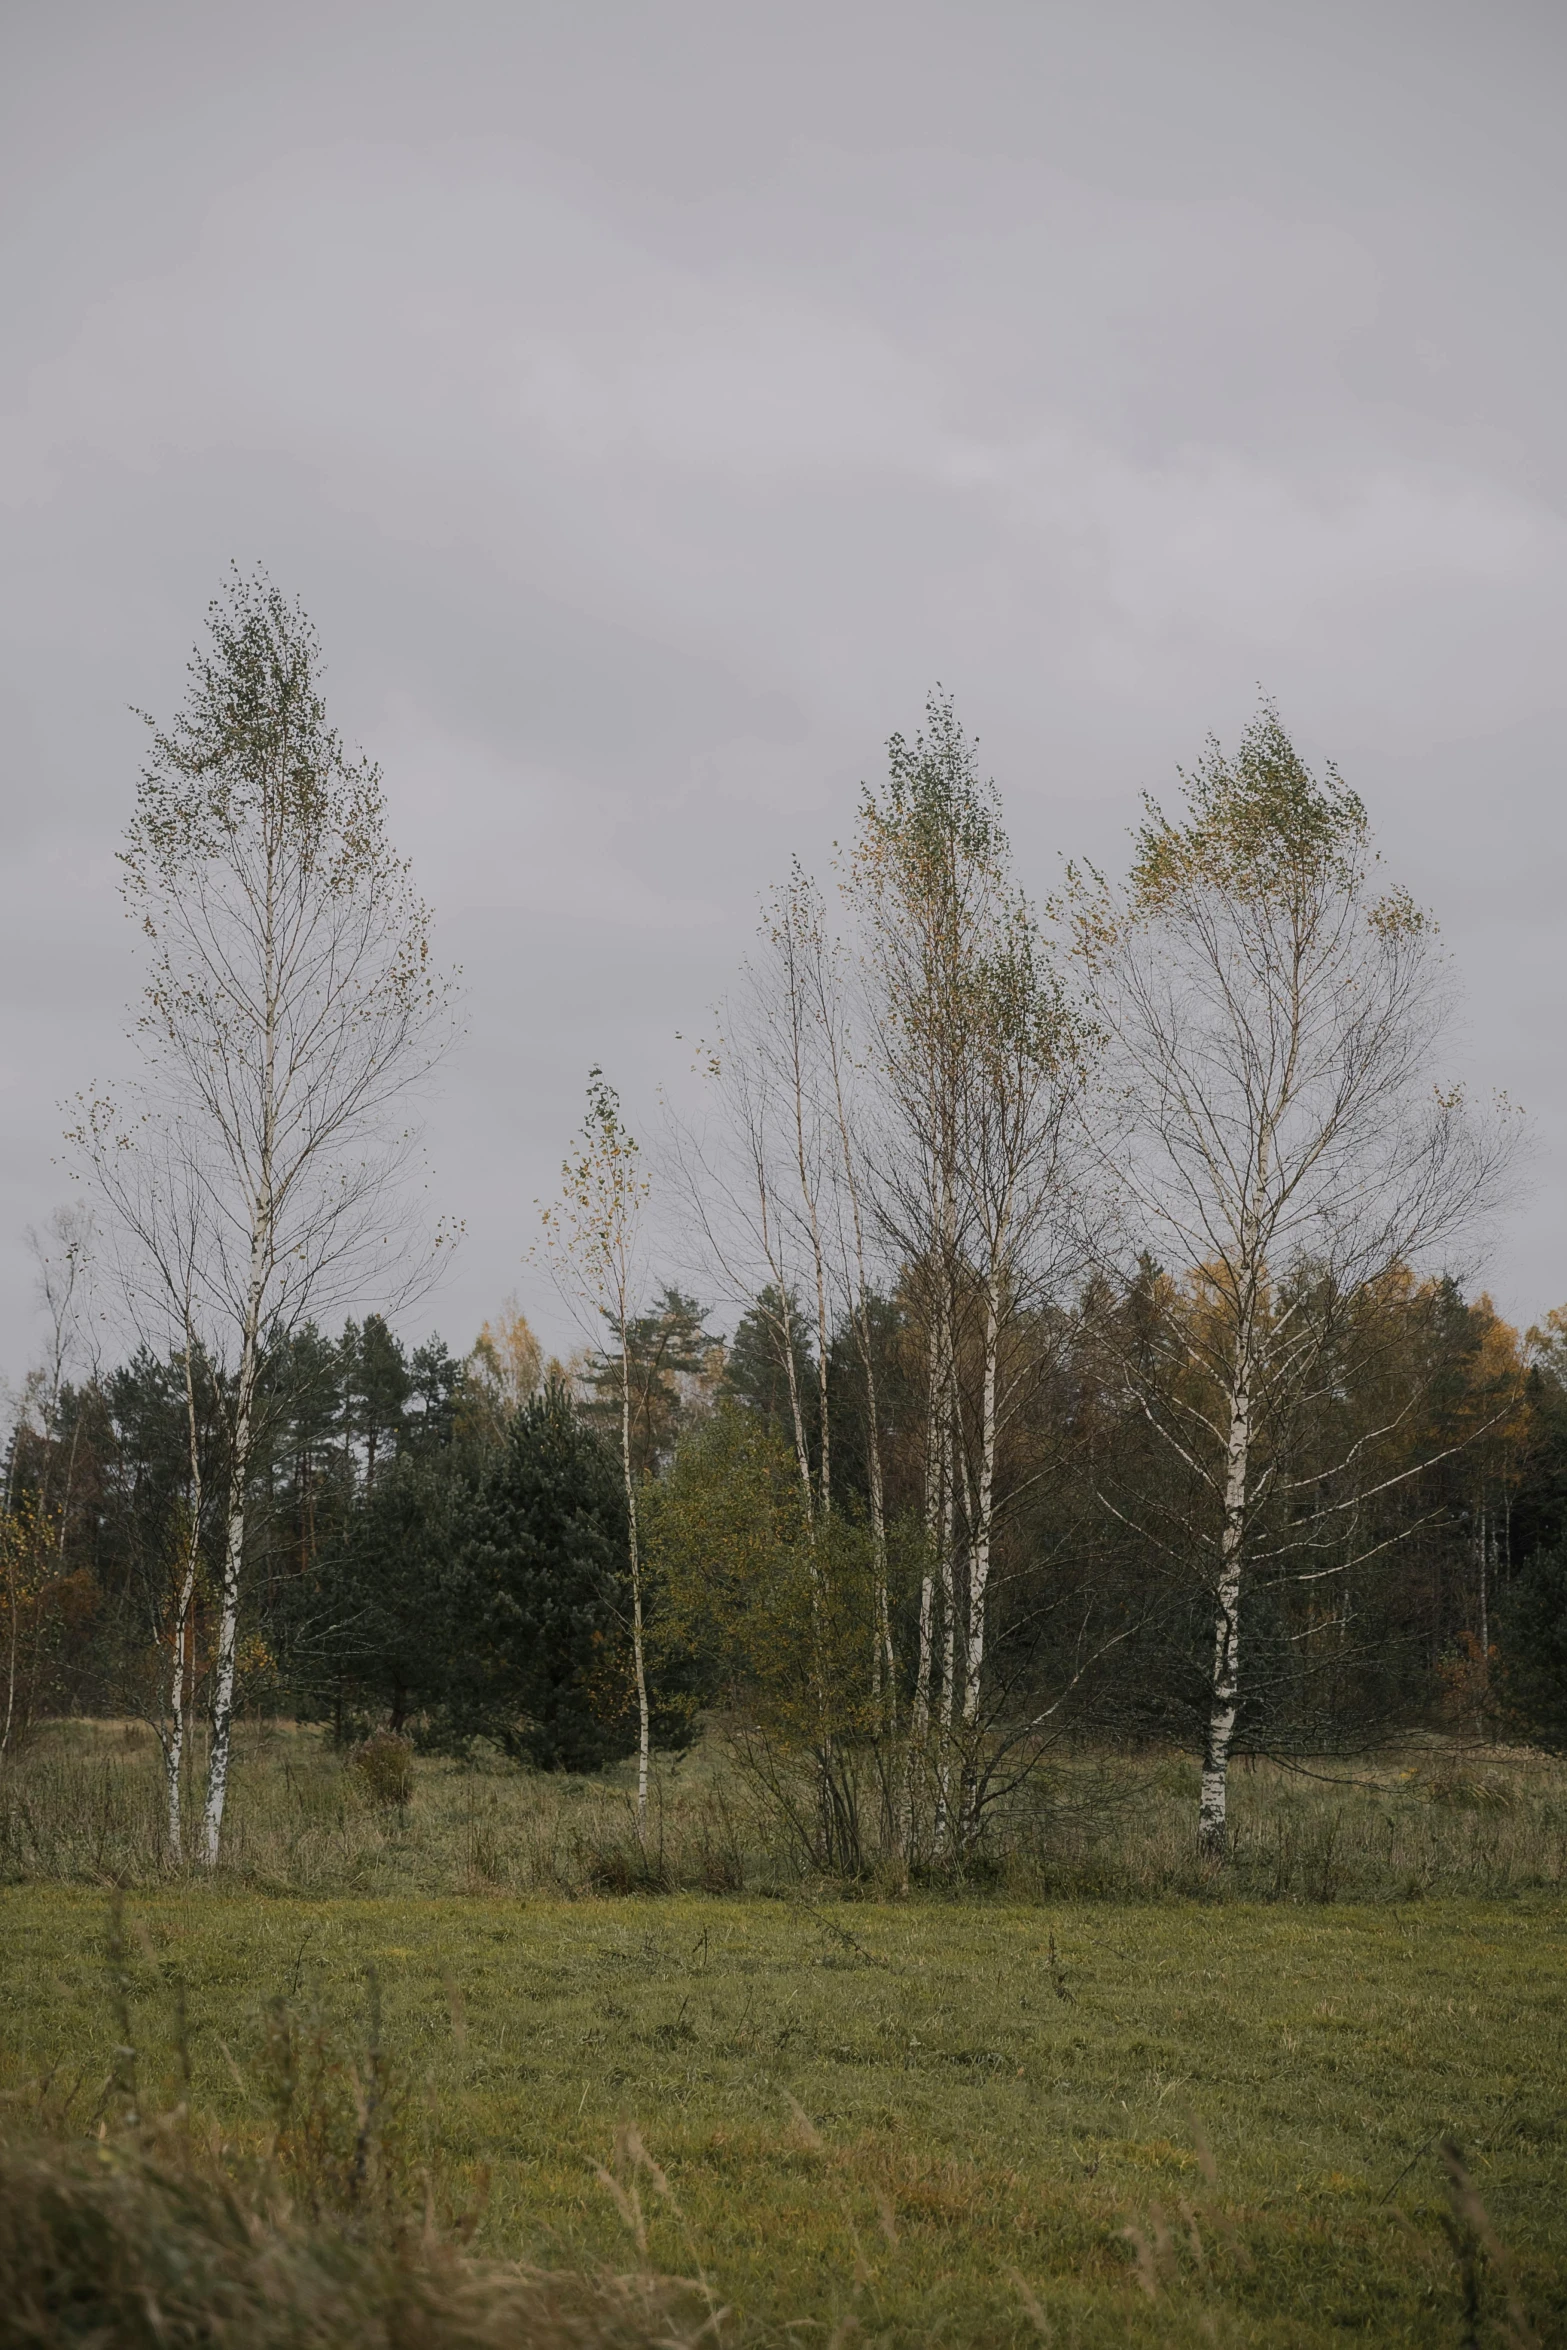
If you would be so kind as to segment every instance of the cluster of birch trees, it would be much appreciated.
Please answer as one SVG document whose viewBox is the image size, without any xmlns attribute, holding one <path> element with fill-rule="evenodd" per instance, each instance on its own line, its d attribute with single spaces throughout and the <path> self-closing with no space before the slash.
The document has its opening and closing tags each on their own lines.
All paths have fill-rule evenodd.
<svg viewBox="0 0 1567 2350">
<path fill-rule="evenodd" d="M 1123 1579 L 1112 1605 L 1074 1557 L 1041 1554 L 1038 1502 L 1085 1347 L 1130 1439 L 1086 1474 L 1094 1511 L 1145 1564 L 1147 1585 L 1205 1611 L 1201 1842 L 1223 1856 L 1229 1759 L 1246 1714 L 1251 1591 L 1347 1592 L 1387 1544 L 1386 1494 L 1470 1435 L 1410 1443 L 1429 1375 L 1388 1343 L 1390 1291 L 1436 1274 L 1497 1190 L 1509 1138 L 1475 1118 L 1440 1069 L 1449 985 L 1429 918 L 1380 878 L 1364 806 L 1332 773 L 1313 777 L 1266 706 L 1230 755 L 1211 745 L 1170 815 L 1149 802 L 1124 882 L 1072 870 L 1041 909 L 1016 876 L 1000 805 L 949 700 L 937 695 L 913 739 L 893 738 L 832 900 L 798 866 L 767 902 L 756 946 L 705 1049 L 708 1106 L 652 1153 L 695 1270 L 774 1376 L 788 1494 L 711 1432 L 728 1514 L 692 1500 L 694 1465 L 637 1451 L 633 1331 L 646 1322 L 649 1174 L 602 1073 L 543 1238 L 548 1261 L 607 1329 L 595 1391 L 615 1398 L 629 1532 L 625 1611 L 645 1808 L 656 1675 L 741 1553 L 799 1603 L 760 1605 L 769 1656 L 797 1655 L 791 1713 L 749 1704 L 732 1674 L 724 1687 L 731 1727 L 777 1786 L 807 1784 L 822 1856 L 852 1861 L 868 1833 L 907 1864 L 968 1850 L 1145 1619 Z M 191 1758 L 188 1657 L 203 1522 L 203 1416 L 222 1415 L 225 1495 L 200 1858 L 218 1858 L 230 1759 L 258 1398 L 277 1351 L 336 1303 L 401 1304 L 431 1261 L 404 1213 L 411 1105 L 452 1029 L 451 1001 L 430 960 L 427 914 L 386 834 L 379 777 L 330 728 L 310 624 L 263 579 L 231 578 L 173 724 L 153 726 L 122 870 L 148 953 L 141 1084 L 114 1102 L 84 1101 L 75 1134 L 138 1336 L 183 1372 L 189 1449 L 183 1548 L 171 1559 L 161 1726 L 176 1854 Z M 733 1507 L 748 1492 L 778 1537 L 754 1548 Z"/>
<path fill-rule="evenodd" d="M 1200 1839 L 1216 1859 L 1225 1852 L 1227 1769 L 1249 1696 L 1245 1635 L 1253 1585 L 1343 1597 L 1392 1543 L 1386 1499 L 1475 1435 L 1428 1422 L 1431 1361 L 1398 1340 L 1389 1297 L 1444 1260 L 1496 1193 L 1511 1141 L 1440 1080 L 1448 988 L 1430 919 L 1379 875 L 1363 803 L 1334 776 L 1312 777 L 1266 706 L 1231 757 L 1211 745 L 1173 818 L 1149 803 L 1124 885 L 1070 870 L 1044 921 L 1015 878 L 999 800 L 946 698 L 935 697 L 914 740 L 892 739 L 885 782 L 865 791 L 835 931 L 822 893 L 798 867 L 767 904 L 754 955 L 706 1053 L 712 1112 L 677 1138 L 673 1167 L 706 1278 L 748 1315 L 776 1360 L 798 1487 L 804 1713 L 794 1725 L 817 1770 L 823 1861 L 862 1849 L 866 1761 L 874 1765 L 880 1843 L 911 1859 L 973 1849 L 990 1805 L 1017 1787 L 1114 1650 L 1143 1636 L 1146 1615 L 1060 1564 L 1075 1621 L 1040 1591 L 1038 1484 L 1061 1454 L 1041 1427 L 1091 1329 L 1104 1392 L 1152 1439 L 1104 1464 L 1092 1498 L 1141 1551 L 1150 1610 L 1177 1584 L 1209 1608 Z M 858 1387 L 860 1571 L 834 1475 L 831 1376 Z M 669 1554 L 675 1583 L 717 1579 L 737 1544 L 731 1508 L 703 1529 L 687 1508 Z M 884 1395 L 888 1300 L 923 1390 L 917 1463 Z M 1048 1619 L 1049 1669 L 1021 1669 L 1020 1616 L 993 1662 L 1000 1545 L 1036 1627 Z M 897 1589 L 890 1567 L 888 1444 L 901 1446 L 904 1565 L 914 1505 L 916 1572 Z M 834 1574 L 868 1595 L 845 1691 Z M 626 1283 L 602 1301 L 624 1328 Z"/>
</svg>

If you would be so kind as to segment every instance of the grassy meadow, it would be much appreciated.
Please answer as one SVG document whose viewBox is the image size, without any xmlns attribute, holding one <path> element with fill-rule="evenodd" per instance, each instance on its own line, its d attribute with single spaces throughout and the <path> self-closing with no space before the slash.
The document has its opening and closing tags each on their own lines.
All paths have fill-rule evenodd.
<svg viewBox="0 0 1567 2350">
<path fill-rule="evenodd" d="M 612 2338 L 965 2345 L 1567 2341 L 1567 1990 L 1561 1777 L 1536 1761 L 1429 1753 L 1352 1787 L 1237 1773 L 1241 1866 L 1220 1889 L 1188 1876 L 1190 1765 L 1079 1760 L 990 1884 L 877 1898 L 803 1880 L 711 1757 L 666 1769 L 642 1890 L 619 1890 L 636 1850 L 619 1788 L 419 1764 L 408 1806 L 377 1804 L 314 1734 L 252 1735 L 241 1774 L 232 1865 L 215 1885 L 168 1877 L 156 1865 L 151 1758 L 137 1733 L 79 1726 L 46 1735 L 6 1776 L 0 1929 L 3 2077 L 12 2138 L 114 2144 L 174 2113 L 229 2167 L 281 2161 L 296 2205 L 366 2176 L 474 2253 L 588 2277 L 685 2278 L 683 2311 Z"/>
<path fill-rule="evenodd" d="M 261 2149 L 275 2125 L 279 2064 L 316 2079 L 317 2130 L 353 2134 L 353 2083 L 380 2081 L 381 2129 L 411 2179 L 428 2171 L 447 2217 L 478 2212 L 475 2246 L 570 2270 L 636 2268 L 708 2280 L 733 2333 L 832 2339 L 991 2345 L 1038 2339 L 1041 2317 L 1059 2342 L 1463 2341 L 1464 2267 L 1438 2142 L 1455 2138 L 1514 2269 L 1513 2290 L 1540 2341 L 1567 2338 L 1567 2022 L 1560 1904 L 1439 1900 L 1419 1908 L 909 1902 L 902 1906 L 679 1896 L 582 1900 L 407 1896 L 321 1900 L 176 1886 L 127 1898 L 118 1930 L 106 1897 L 77 1888 L 12 1888 L 3 1898 L 7 2086 L 19 2111 L 41 2100 L 88 2126 L 126 2100 L 168 2111 L 182 2099 L 237 2147 Z M 1480 2308 L 1501 2342 L 1508 2280 L 1482 2258 Z"/>
</svg>

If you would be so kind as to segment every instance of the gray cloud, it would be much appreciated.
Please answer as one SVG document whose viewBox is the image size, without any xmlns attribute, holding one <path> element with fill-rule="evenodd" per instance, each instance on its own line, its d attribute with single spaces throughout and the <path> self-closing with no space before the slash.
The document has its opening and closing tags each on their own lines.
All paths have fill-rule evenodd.
<svg viewBox="0 0 1567 2350">
<path fill-rule="evenodd" d="M 1233 735 L 1263 684 L 1311 754 L 1333 757 L 1372 803 L 1391 865 L 1437 908 L 1472 1001 L 1464 1069 L 1528 1102 L 1542 1135 L 1540 1192 L 1497 1236 L 1490 1270 L 1508 1307 L 1532 1314 L 1567 1292 L 1558 1164 L 1567 1129 L 1559 1050 L 1563 521 L 1559 18 L 1550 8 L 1199 6 L 484 7 L 229 8 L 62 6 L 10 22 L 0 115 L 6 297 L 0 351 L 0 712 L 7 841 L 0 954 L 0 1309 L 13 1373 L 31 1344 L 20 1231 L 59 1197 L 57 1099 L 120 1065 L 134 962 L 112 883 L 139 747 L 128 703 L 166 710 L 223 565 L 260 559 L 310 606 L 326 639 L 339 721 L 383 761 L 399 827 L 468 979 L 471 1025 L 432 1122 L 433 1192 L 471 1231 L 434 1313 L 459 1342 L 524 1270 L 534 1196 L 550 1187 L 590 1060 L 603 1060 L 644 1122 L 743 948 L 758 892 L 797 848 L 819 865 L 850 823 L 856 782 L 939 676 L 984 738 L 1031 883 L 1048 889 L 1060 850 L 1112 857 L 1141 787 L 1164 789 L 1210 728 Z"/>
</svg>

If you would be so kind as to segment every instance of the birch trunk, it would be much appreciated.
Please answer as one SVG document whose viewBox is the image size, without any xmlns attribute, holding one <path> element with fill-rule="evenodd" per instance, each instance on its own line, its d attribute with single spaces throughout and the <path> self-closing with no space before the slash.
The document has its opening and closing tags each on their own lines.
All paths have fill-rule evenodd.
<svg viewBox="0 0 1567 2350">
<path fill-rule="evenodd" d="M 960 1831 L 966 1846 L 978 1835 L 978 1758 L 975 1741 L 980 1715 L 986 1635 L 986 1604 L 991 1561 L 998 1420 L 998 1381 L 1000 1334 L 1000 1310 L 997 1281 L 994 1276 L 987 1282 L 981 1408 L 981 1443 L 977 1493 L 970 1549 L 962 1715 L 964 1735 L 964 1771 Z"/>
<path fill-rule="evenodd" d="M 233 1432 L 233 1449 L 219 1606 L 219 1622 L 211 1721 L 212 1728 L 203 1823 L 203 1862 L 210 1870 L 218 1863 L 232 1751 L 232 1728 L 248 1473 L 259 1334 L 246 1330 Z"/>
<path fill-rule="evenodd" d="M 620 1323 L 622 1354 L 622 1461 L 628 1512 L 628 1548 L 632 1590 L 632 1624 L 633 1658 L 638 1710 L 637 1821 L 639 1838 L 645 1835 L 650 1759 L 650 1710 L 645 1663 L 644 1629 L 636 1491 L 631 1444 L 630 1394 L 630 1364 L 626 1313 L 622 1303 Z"/>
<path fill-rule="evenodd" d="M 1242 1587 L 1251 1431 L 1250 1377 L 1244 1372 L 1231 1393 L 1219 1574 L 1215 1594 L 1215 1631 L 1208 1721 L 1199 1802 L 1199 1845 L 1208 1858 L 1219 1862 L 1225 1857 L 1227 1833 L 1227 1774 L 1240 1703 L 1239 1607 Z"/>
<path fill-rule="evenodd" d="M 948 1344 L 948 1377 L 942 1412 L 941 1507 L 938 1587 L 941 1607 L 941 1665 L 937 1712 L 938 1728 L 934 1841 L 937 1850 L 944 1849 L 949 1831 L 951 1810 L 951 1762 L 957 1656 L 957 1603 L 955 1561 L 957 1533 L 956 1487 L 958 1430 L 955 1423 L 953 1371 Z"/>
<path fill-rule="evenodd" d="M 997 1427 L 997 1401 L 1000 1317 L 995 1279 L 987 1285 L 983 1372 L 981 1446 L 977 1503 L 970 1564 L 963 1714 L 965 1728 L 971 1729 L 978 1719 L 985 1648 L 985 1609 L 991 1557 Z"/>
<path fill-rule="evenodd" d="M 188 1471 L 189 1522 L 172 1629 L 169 1692 L 169 1734 L 165 1749 L 168 1859 L 173 1868 L 184 1865 L 183 1797 L 187 1744 L 187 1641 L 190 1636 L 198 1568 L 202 1506 L 202 1482 L 192 1353 L 188 1321 L 184 1368 L 189 1456 Z"/>
<path fill-rule="evenodd" d="M 942 1615 L 941 1630 L 942 1649 L 938 1715 L 943 1740 L 950 1737 L 954 1714 L 957 1671 L 957 1602 L 955 1553 L 957 1544 L 956 1477 L 956 1432 L 950 1389 L 943 1418 L 942 1511 L 940 1526 L 939 1585 Z"/>
<path fill-rule="evenodd" d="M 197 1567 L 197 1533 L 193 1524 L 182 1566 L 172 1631 L 169 1685 L 169 1733 L 165 1748 L 167 1812 L 167 1847 L 169 1864 L 177 1869 L 184 1863 L 183 1792 L 186 1763 L 186 1649 L 192 1614 Z"/>
<path fill-rule="evenodd" d="M 911 1722 L 916 1742 L 924 1744 L 929 1731 L 934 1671 L 934 1608 L 936 1567 L 943 1547 L 942 1526 L 944 1517 L 942 1424 L 945 1383 L 941 1357 L 939 1316 L 933 1311 L 928 1342 L 928 1372 L 925 1506 L 927 1553 L 922 1576 L 919 1618 L 919 1642 Z"/>
<path fill-rule="evenodd" d="M 232 1723 L 248 1480 L 264 1305 L 274 1265 L 274 1157 L 277 1127 L 277 1037 L 279 976 L 277 972 L 273 868 L 268 865 L 262 936 L 262 967 L 266 984 L 261 1082 L 261 1130 L 257 1187 L 252 1206 L 250 1261 L 233 1429 L 233 1441 L 205 1807 L 203 1860 L 210 1869 L 218 1862 L 232 1748 Z"/>
<path fill-rule="evenodd" d="M 192 1573 L 189 1565 L 182 1577 L 171 1644 L 171 1662 L 169 1680 L 169 1707 L 170 1729 L 165 1748 L 167 1857 L 170 1867 L 179 1868 L 183 1863 L 184 1710 L 185 1627 L 188 1617 Z"/>
</svg>

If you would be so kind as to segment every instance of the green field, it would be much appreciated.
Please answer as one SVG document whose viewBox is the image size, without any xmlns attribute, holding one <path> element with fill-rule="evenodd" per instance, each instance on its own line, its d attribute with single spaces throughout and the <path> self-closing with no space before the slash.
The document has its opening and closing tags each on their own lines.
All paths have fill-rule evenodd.
<svg viewBox="0 0 1567 2350">
<path fill-rule="evenodd" d="M 476 2245 L 557 2265 L 639 2265 L 630 2221 L 597 2175 L 630 2123 L 651 2165 L 621 2147 L 619 2183 L 640 2193 L 650 2266 L 705 2278 L 733 2313 L 723 2337 L 964 2344 L 1057 2343 L 1463 2342 L 1465 2290 L 1480 2295 L 1480 2342 L 1531 2339 L 1507 2315 L 1507 2273 L 1452 2216 L 1440 2140 L 1457 2140 L 1502 2247 L 1533 2339 L 1567 2341 L 1567 1906 L 1556 1894 L 1356 1907 L 1182 1902 L 1030 1905 L 926 1896 L 889 1904 L 786 1898 L 305 1898 L 180 1885 L 128 1895 L 118 1960 L 102 1892 L 32 1885 L 2 1895 L 6 2087 L 86 2125 L 131 2044 L 141 2104 L 175 2103 L 183 2036 L 195 2110 L 240 2145 L 266 2140 L 268 2002 L 284 1998 L 300 2038 L 368 2074 L 372 2005 L 405 2162 L 432 2172 L 443 2209 L 481 2208 Z"/>
</svg>

